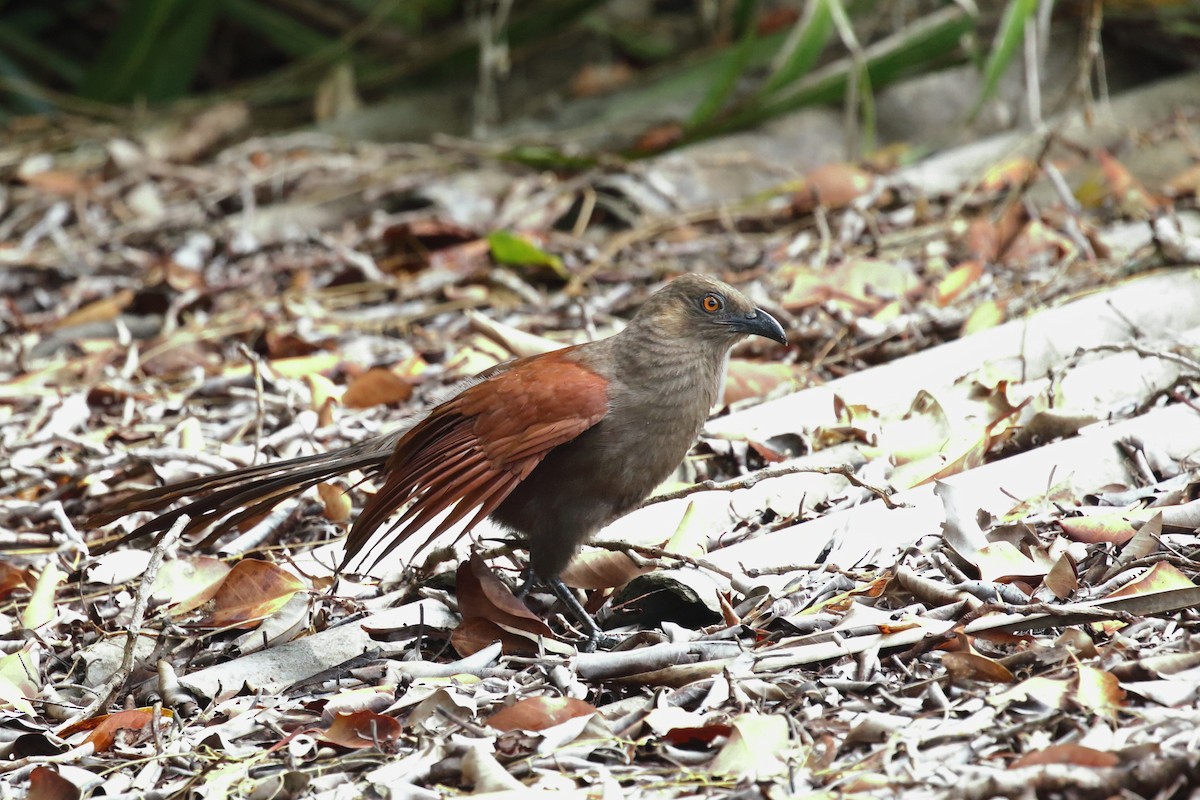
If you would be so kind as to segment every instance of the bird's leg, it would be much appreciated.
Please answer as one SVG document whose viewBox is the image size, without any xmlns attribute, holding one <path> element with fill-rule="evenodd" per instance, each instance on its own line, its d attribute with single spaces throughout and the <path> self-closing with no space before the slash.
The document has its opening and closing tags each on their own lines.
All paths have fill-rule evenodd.
<svg viewBox="0 0 1200 800">
<path fill-rule="evenodd" d="M 522 571 L 520 580 L 521 582 L 519 587 L 515 594 L 517 598 L 523 601 L 528 595 L 539 579 L 532 567 L 527 565 Z"/>
<path fill-rule="evenodd" d="M 615 638 L 605 634 L 594 619 L 585 609 L 573 593 L 557 575 L 544 581 L 556 596 L 572 613 L 588 633 L 587 639 L 580 649 L 585 652 L 593 652 L 599 645 L 607 649 L 612 647 L 618 642 Z"/>
<path fill-rule="evenodd" d="M 593 652 L 599 644 L 609 649 L 617 643 L 616 638 L 605 635 L 592 616 L 587 613 L 574 594 L 560 578 L 543 579 L 535 573 L 531 565 L 526 567 L 521 574 L 521 584 L 515 594 L 518 599 L 525 600 L 531 590 L 539 583 L 543 583 L 550 588 L 557 598 L 566 605 L 573 615 L 588 632 L 588 637 L 582 648 L 586 652 Z"/>
</svg>

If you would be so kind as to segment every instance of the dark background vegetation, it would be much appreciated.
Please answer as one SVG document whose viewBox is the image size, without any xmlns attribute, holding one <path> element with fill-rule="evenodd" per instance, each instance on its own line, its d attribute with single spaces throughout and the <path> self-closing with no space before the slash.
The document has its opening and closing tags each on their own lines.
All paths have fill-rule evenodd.
<svg viewBox="0 0 1200 800">
<path fill-rule="evenodd" d="M 258 130 L 290 127 L 344 116 L 364 106 L 399 102 L 392 114 L 339 128 L 339 132 L 370 138 L 421 138 L 437 133 L 488 135 L 517 117 L 561 117 L 563 104 L 624 88 L 684 100 L 690 108 L 674 130 L 639 143 L 646 150 L 761 122 L 807 104 L 837 102 L 850 85 L 869 125 L 871 92 L 907 74 L 963 62 L 975 62 L 985 77 L 980 100 L 994 91 L 1000 74 L 1020 57 L 1023 26 L 1040 12 L 1034 0 L 977 3 L 978 14 L 939 0 L 822 0 L 818 2 L 642 0 L 327 0 L 10 0 L 0 3 L 0 119 L 58 110 L 126 120 L 129 109 L 150 114 L 183 101 L 246 100 Z M 1135 50 L 1149 73 L 1168 73 L 1196 60 L 1200 47 L 1200 10 L 1191 2 L 1079 2 L 1054 3 L 1053 16 L 1103 27 L 1104 47 Z M 639 131 L 626 130 L 610 147 L 637 150 Z"/>
</svg>

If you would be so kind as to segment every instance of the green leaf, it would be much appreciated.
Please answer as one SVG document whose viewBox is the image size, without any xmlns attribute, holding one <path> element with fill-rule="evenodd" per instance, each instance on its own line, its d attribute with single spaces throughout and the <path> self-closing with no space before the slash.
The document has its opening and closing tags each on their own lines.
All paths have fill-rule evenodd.
<svg viewBox="0 0 1200 800">
<path fill-rule="evenodd" d="M 337 40 L 316 31 L 296 19 L 294 15 L 287 15 L 255 0 L 224 0 L 225 12 L 229 19 L 259 34 L 282 52 L 292 56 L 301 57 L 313 55 L 328 47 L 336 45 Z"/>
<path fill-rule="evenodd" d="M 961 38 L 973 28 L 973 21 L 970 15 L 957 6 L 947 6 L 914 22 L 866 48 L 867 76 L 869 86 L 879 89 L 903 77 L 957 52 Z M 848 82 L 855 75 L 852 60 L 845 58 L 813 72 L 795 84 L 730 115 L 705 133 L 712 135 L 735 129 L 749 127 L 804 106 L 837 102 L 843 98 Z"/>
<path fill-rule="evenodd" d="M 497 230 L 488 234 L 487 239 L 492 256 L 499 263 L 512 266 L 545 266 L 551 268 L 560 278 L 569 279 L 570 275 L 559 256 L 548 253 L 524 237 L 509 231 Z"/>
<path fill-rule="evenodd" d="M 67 54 L 63 54 L 43 45 L 29 32 L 10 25 L 0 25 L 0 50 L 4 55 L 11 54 L 21 59 L 26 63 L 30 63 L 73 86 L 83 79 L 85 71 L 82 65 Z"/>
<path fill-rule="evenodd" d="M 532 144 L 518 144 L 512 148 L 497 154 L 497 158 L 511 161 L 542 170 L 552 170 L 568 172 L 578 172 L 594 167 L 597 163 L 597 157 L 589 155 L 572 155 L 550 145 Z"/>
<path fill-rule="evenodd" d="M 832 0 L 810 0 L 804 15 L 797 23 L 777 60 L 777 66 L 759 92 L 764 95 L 770 94 L 804 76 L 816 63 L 833 31 L 833 21 L 830 4 Z"/>
<path fill-rule="evenodd" d="M 107 101 L 126 101 L 139 97 L 152 101 L 173 99 L 183 93 L 191 84 L 208 41 L 215 15 L 220 3 L 216 0 L 132 0 L 127 4 L 115 31 L 106 39 L 100 54 L 80 88 L 81 94 L 89 98 Z"/>
<path fill-rule="evenodd" d="M 987 100 L 994 96 L 1000 79 L 1012 62 L 1023 40 L 1026 23 L 1036 14 L 1037 0 L 1009 0 L 995 39 L 984 68 L 984 81 L 982 89 L 970 116 L 974 118 Z"/>
<path fill-rule="evenodd" d="M 740 41 L 727 56 L 724 67 L 707 94 L 694 111 L 688 123 L 687 128 L 697 128 L 712 120 L 721 109 L 748 65 L 756 37 L 756 31 L 752 21 L 757 0 L 741 0 L 735 15 L 742 24 L 742 35 Z"/>
</svg>

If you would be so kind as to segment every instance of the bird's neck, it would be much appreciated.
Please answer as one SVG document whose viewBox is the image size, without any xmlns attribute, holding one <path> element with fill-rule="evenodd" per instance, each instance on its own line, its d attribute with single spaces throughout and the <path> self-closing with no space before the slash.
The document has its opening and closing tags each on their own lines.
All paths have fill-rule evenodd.
<svg viewBox="0 0 1200 800">
<path fill-rule="evenodd" d="M 706 343 L 663 337 L 631 337 L 626 341 L 621 341 L 614 336 L 613 367 L 625 386 L 629 387 L 648 419 L 666 420 L 683 418 L 694 420 L 697 428 L 702 425 L 718 398 L 728 358 L 728 349 Z"/>
</svg>

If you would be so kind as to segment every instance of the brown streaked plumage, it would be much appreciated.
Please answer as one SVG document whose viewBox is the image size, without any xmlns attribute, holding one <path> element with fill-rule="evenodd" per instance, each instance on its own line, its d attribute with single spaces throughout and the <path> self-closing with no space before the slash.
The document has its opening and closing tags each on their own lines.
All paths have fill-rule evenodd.
<svg viewBox="0 0 1200 800">
<path fill-rule="evenodd" d="M 581 544 L 600 528 L 636 507 L 685 457 L 717 399 L 729 348 L 747 335 L 761 335 L 783 343 L 786 336 L 777 322 L 735 289 L 712 278 L 690 273 L 675 280 L 650 297 L 622 332 L 602 340 L 500 365 L 452 398 L 432 409 L 418 425 L 335 451 L 188 480 L 137 494 L 105 509 L 91 521 L 102 525 L 135 511 L 160 511 L 181 498 L 193 498 L 181 507 L 158 515 L 120 540 L 166 532 L 181 514 L 190 516 L 186 531 L 203 530 L 222 520 L 235 524 L 263 513 L 282 500 L 339 474 L 359 469 L 383 481 L 350 529 L 343 566 L 353 562 L 374 563 L 418 530 L 445 514 L 432 529 L 430 540 L 467 519 L 463 534 L 487 516 L 526 540 L 532 568 L 583 621 L 593 647 L 601 632 L 557 577 Z M 401 512 L 379 539 L 374 536 L 395 512 Z M 201 543 L 208 544 L 223 531 L 223 525 Z M 366 549 L 373 537 L 380 552 Z"/>
</svg>

